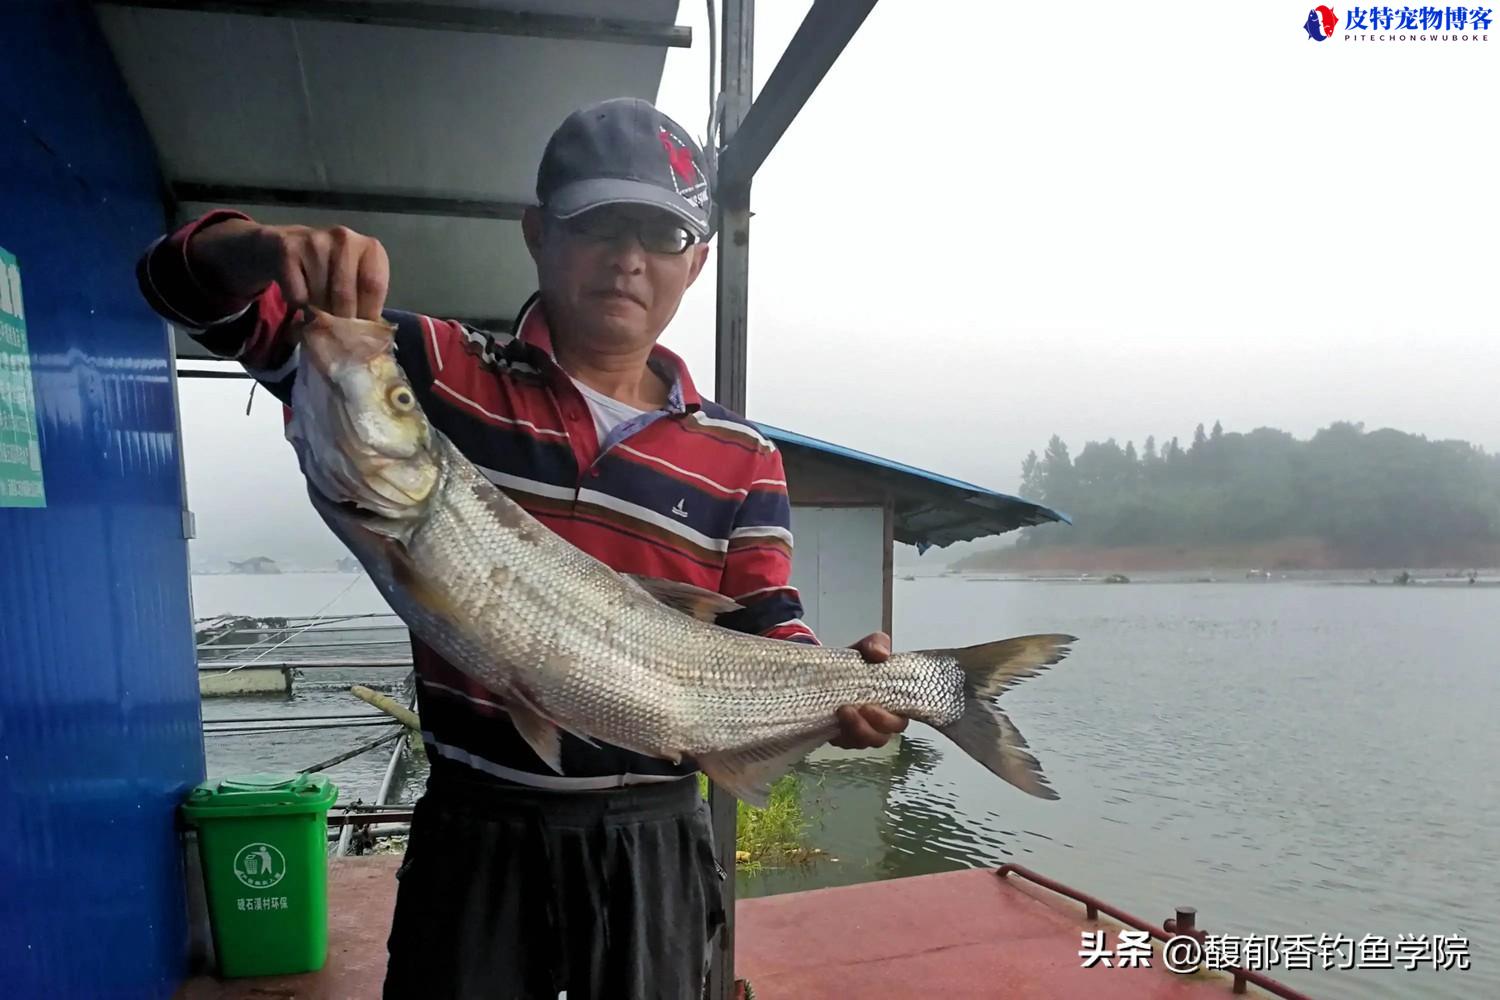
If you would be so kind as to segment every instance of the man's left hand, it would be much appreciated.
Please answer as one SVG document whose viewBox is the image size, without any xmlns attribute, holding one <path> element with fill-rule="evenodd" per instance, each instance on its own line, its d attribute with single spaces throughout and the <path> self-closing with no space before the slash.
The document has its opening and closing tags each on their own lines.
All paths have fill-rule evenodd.
<svg viewBox="0 0 1500 1000">
<path fill-rule="evenodd" d="M 892 736 L 905 730 L 908 720 L 877 705 L 852 704 L 840 707 L 836 714 L 841 732 L 829 742 L 836 747 L 848 749 L 882 748 Z M 883 632 L 876 632 L 858 641 L 851 647 L 859 651 L 866 661 L 876 663 L 886 660 L 891 654 L 890 637 Z"/>
</svg>

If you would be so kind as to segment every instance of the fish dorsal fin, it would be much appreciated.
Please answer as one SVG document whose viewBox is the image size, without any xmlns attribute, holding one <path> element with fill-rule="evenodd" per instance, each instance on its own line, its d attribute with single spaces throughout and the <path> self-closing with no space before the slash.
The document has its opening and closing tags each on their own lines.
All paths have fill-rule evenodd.
<svg viewBox="0 0 1500 1000">
<path fill-rule="evenodd" d="M 810 752 L 837 735 L 838 728 L 835 722 L 814 732 L 800 734 L 728 752 L 706 755 L 697 759 L 698 766 L 710 779 L 737 797 L 758 808 L 765 808 L 768 802 L 771 785 L 790 770 Z"/>
<path fill-rule="evenodd" d="M 624 577 L 649 595 L 664 604 L 700 620 L 712 623 L 718 615 L 742 610 L 743 606 L 721 594 L 689 584 L 665 579 L 631 574 Z"/>
</svg>

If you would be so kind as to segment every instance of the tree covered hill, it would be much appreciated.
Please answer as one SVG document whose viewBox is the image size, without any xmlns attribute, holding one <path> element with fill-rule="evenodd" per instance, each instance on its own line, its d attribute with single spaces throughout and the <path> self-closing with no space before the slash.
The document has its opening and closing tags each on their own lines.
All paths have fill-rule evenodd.
<svg viewBox="0 0 1500 1000">
<path fill-rule="evenodd" d="M 1391 429 L 1366 432 L 1362 424 L 1339 422 L 1317 431 L 1308 441 L 1269 427 L 1242 433 L 1224 432 L 1217 421 L 1209 432 L 1200 424 L 1186 448 L 1175 437 L 1161 445 L 1149 437 L 1138 452 L 1133 442 L 1089 441 L 1074 457 L 1064 440 L 1054 434 L 1041 456 L 1031 452 L 1022 465 L 1022 494 L 1068 514 L 1075 523 L 1026 529 L 1014 554 L 1056 547 L 1120 548 L 1150 546 L 1198 547 L 1247 546 L 1297 539 L 1313 542 L 1345 566 L 1479 564 L 1500 546 L 1500 458 L 1464 441 L 1437 441 Z"/>
</svg>

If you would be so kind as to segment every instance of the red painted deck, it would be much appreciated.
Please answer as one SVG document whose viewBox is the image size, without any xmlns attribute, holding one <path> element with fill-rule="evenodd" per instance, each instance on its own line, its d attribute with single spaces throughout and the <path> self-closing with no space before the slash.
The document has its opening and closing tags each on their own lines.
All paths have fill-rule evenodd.
<svg viewBox="0 0 1500 1000">
<path fill-rule="evenodd" d="M 750 900 L 740 903 L 735 973 L 748 979 L 759 1000 L 813 1000 L 942 997 L 946 1000 L 1005 997 L 1017 1000 L 1108 997 L 1123 1000 L 1199 1000 L 1232 996 L 1229 977 L 1207 974 L 1184 978 L 1156 968 L 1083 968 L 1079 954 L 1082 930 L 1107 929 L 1107 946 L 1114 946 L 1119 924 L 1087 921 L 1082 906 L 1041 889 L 998 878 L 991 868 L 893 880 Z"/>
<path fill-rule="evenodd" d="M 315 973 L 281 977 L 268 977 L 221 981 L 208 977 L 193 978 L 177 994 L 178 1000 L 349 1000 L 380 997 L 385 972 L 386 948 L 395 896 L 395 873 L 401 859 L 397 854 L 329 859 L 329 934 L 328 957 L 323 969 Z"/>
<path fill-rule="evenodd" d="M 1094 927 L 1109 930 L 1108 943 L 1113 946 L 1117 924 L 1087 922 L 1081 906 L 1040 889 L 1000 878 L 987 868 L 740 901 L 738 905 L 737 975 L 748 980 L 758 1000 L 839 1000 L 941 996 L 946 999 L 1007 997 L 1018 1000 L 1109 997 L 1121 1000 L 1201 1000 L 1231 996 L 1228 977 L 1208 974 L 1183 979 L 1159 969 L 1082 968 L 1079 957 L 1080 931 Z M 192 980 L 179 993 L 180 1000 L 265 1000 L 266 996 L 300 1000 L 378 999 L 383 978 L 398 857 L 331 859 L 329 953 L 324 970 L 306 975 L 221 982 L 205 976 Z"/>
</svg>

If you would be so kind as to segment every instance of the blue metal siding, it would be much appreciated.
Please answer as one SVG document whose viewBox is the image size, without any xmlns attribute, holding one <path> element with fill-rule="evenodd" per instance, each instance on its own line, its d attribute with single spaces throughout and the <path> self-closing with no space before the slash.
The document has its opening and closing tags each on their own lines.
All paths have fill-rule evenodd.
<svg viewBox="0 0 1500 1000">
<path fill-rule="evenodd" d="M 45 478 L 45 509 L 0 508 L 0 991 L 6 996 L 169 997 L 185 972 L 187 935 L 174 815 L 176 802 L 203 774 L 179 453 L 168 332 L 139 300 L 132 261 L 164 224 L 154 152 L 86 3 L 14 1 L 0 4 L 0 245 L 17 257 L 21 273 Z"/>
</svg>

